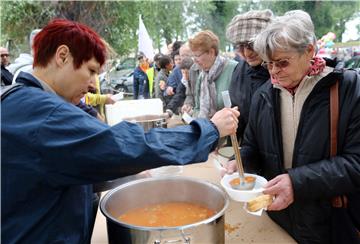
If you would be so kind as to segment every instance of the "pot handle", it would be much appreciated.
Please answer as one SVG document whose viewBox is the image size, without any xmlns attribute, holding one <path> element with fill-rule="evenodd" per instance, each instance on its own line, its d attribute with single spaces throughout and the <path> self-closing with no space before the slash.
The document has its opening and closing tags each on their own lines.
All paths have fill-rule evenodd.
<svg viewBox="0 0 360 244">
<path fill-rule="evenodd" d="M 160 240 L 156 240 L 155 239 L 154 244 L 172 244 L 179 243 L 190 244 L 191 242 L 190 243 L 190 238 L 189 236 L 185 236 L 185 234 L 182 230 L 181 232 L 181 235 L 182 239 L 172 240 L 164 240 L 163 242 Z"/>
</svg>

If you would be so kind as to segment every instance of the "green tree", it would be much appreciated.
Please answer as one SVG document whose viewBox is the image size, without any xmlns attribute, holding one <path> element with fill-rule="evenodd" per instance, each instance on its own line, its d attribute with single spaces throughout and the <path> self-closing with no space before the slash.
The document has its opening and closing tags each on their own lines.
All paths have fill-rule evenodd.
<svg viewBox="0 0 360 244">
<path fill-rule="evenodd" d="M 190 34 L 192 34 L 202 30 L 208 29 L 212 31 L 219 37 L 220 41 L 220 46 L 224 51 L 227 41 L 225 35 L 226 27 L 234 15 L 236 15 L 239 3 L 231 1 L 200 1 L 196 2 L 189 2 L 186 8 L 187 10 L 187 16 L 193 16 L 188 23 L 188 26 L 190 26 Z"/>
<path fill-rule="evenodd" d="M 184 6 L 183 2 L 179 1 L 150 1 L 148 2 L 142 2 L 140 6 L 140 10 L 139 14 L 141 13 L 143 17 L 143 20 L 150 35 L 155 43 L 155 47 L 160 50 L 163 39 L 167 45 L 175 40 L 179 40 L 183 38 L 185 29 L 184 18 L 182 14 L 184 11 Z"/>
<path fill-rule="evenodd" d="M 360 7 L 358 1 L 274 1 L 270 2 L 259 2 L 259 7 L 263 8 L 268 8 L 272 10 L 276 15 L 283 15 L 287 11 L 297 9 L 301 9 L 309 13 L 313 21 L 315 28 L 316 36 L 319 38 L 331 31 L 335 33 L 337 37 L 337 41 L 341 41 L 341 37 L 345 30 L 345 23 L 353 18 L 354 18 L 354 13 L 359 12 Z"/>
<path fill-rule="evenodd" d="M 176 1 L 172 0 L 162 1 L 39 1 L 29 0 L 27 1 L 0 1 L 1 34 L 0 39 L 1 46 L 9 42 L 14 56 L 20 52 L 29 52 L 28 36 L 32 29 L 41 28 L 52 18 L 60 17 L 82 22 L 92 27 L 121 55 L 126 55 L 136 52 L 137 48 L 138 16 L 141 14 L 148 31 L 154 42 L 155 48 L 159 49 L 164 40 L 167 44 L 175 40 L 184 40 L 200 30 L 209 29 L 219 36 L 223 51 L 226 44 L 225 35 L 226 26 L 235 15 L 253 9 L 272 9 L 276 15 L 281 15 L 290 10 L 297 9 L 303 9 L 311 15 L 315 26 L 316 33 L 319 38 L 331 30 L 340 38 L 345 29 L 345 22 L 359 15 L 359 2 L 353 1 L 250 1 L 194 1 L 190 0 Z"/>
<path fill-rule="evenodd" d="M 15 51 L 15 52 L 11 54 L 17 54 L 22 51 L 30 52 L 29 41 L 28 37 L 31 31 L 32 30 L 40 27 L 47 23 L 50 18 L 54 15 L 54 10 L 47 8 L 43 8 L 43 3 L 34 1 L 0 1 L 1 29 L 1 38 L 0 40 L 2 45 L 8 43 L 10 50 Z"/>
</svg>

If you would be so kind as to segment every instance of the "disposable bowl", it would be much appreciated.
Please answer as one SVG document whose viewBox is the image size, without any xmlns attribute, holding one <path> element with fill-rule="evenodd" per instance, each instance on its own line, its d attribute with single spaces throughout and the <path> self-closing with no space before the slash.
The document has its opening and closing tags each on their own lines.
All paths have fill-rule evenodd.
<svg viewBox="0 0 360 244">
<path fill-rule="evenodd" d="M 252 199 L 262 194 L 263 188 L 267 181 L 264 177 L 257 175 L 253 174 L 245 173 L 245 177 L 247 176 L 251 176 L 256 178 L 255 187 L 251 190 L 239 190 L 235 189 L 230 185 L 230 181 L 234 179 L 239 177 L 239 175 L 237 171 L 236 173 L 231 174 L 231 175 L 227 174 L 222 178 L 221 183 L 222 186 L 230 197 L 232 199 L 235 201 L 242 202 L 247 202 Z"/>
</svg>

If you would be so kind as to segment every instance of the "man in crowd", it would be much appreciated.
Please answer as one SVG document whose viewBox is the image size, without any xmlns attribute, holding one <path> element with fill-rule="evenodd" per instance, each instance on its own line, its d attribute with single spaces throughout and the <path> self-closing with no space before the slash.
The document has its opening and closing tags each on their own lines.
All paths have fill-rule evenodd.
<svg viewBox="0 0 360 244">
<path fill-rule="evenodd" d="M 270 24 L 273 18 L 273 13 L 269 10 L 253 10 L 233 17 L 233 18 L 227 27 L 226 35 L 229 41 L 233 44 L 237 58 L 238 63 L 233 73 L 229 89 L 230 96 L 232 104 L 239 107 L 241 114 L 239 121 L 239 127 L 237 133 L 239 140 L 242 140 L 245 128 L 248 122 L 249 112 L 252 97 L 259 87 L 269 80 L 270 76 L 268 71 L 261 65 L 263 61 L 261 57 L 254 51 L 253 44 L 256 37 L 262 31 Z"/>
<path fill-rule="evenodd" d="M 9 53 L 6 47 L 0 47 L 1 65 L 1 84 L 2 86 L 7 85 L 11 85 L 12 83 L 13 76 L 6 67 L 7 66 L 9 65 Z"/>
<path fill-rule="evenodd" d="M 148 78 L 146 73 L 149 68 L 149 65 L 147 57 L 142 53 L 140 53 L 137 58 L 138 62 L 138 66 L 135 68 L 133 78 L 134 79 L 133 83 L 134 99 L 140 99 L 149 98 L 149 85 Z"/>
<path fill-rule="evenodd" d="M 33 69 L 33 54 L 31 50 L 33 43 L 34 38 L 38 32 L 39 33 L 42 29 L 35 29 L 33 30 L 32 30 L 29 36 L 29 43 L 30 53 L 20 53 L 20 55 L 15 59 L 13 63 L 12 63 L 8 66 L 8 70 L 14 75 L 12 82 L 13 83 L 15 82 L 16 78 L 20 72 L 25 72 L 32 73 Z"/>
</svg>

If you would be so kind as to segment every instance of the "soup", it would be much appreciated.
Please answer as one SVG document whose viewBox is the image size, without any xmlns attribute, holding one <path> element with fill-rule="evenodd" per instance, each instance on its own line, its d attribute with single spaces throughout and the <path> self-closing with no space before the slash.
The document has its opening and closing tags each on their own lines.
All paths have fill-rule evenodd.
<svg viewBox="0 0 360 244">
<path fill-rule="evenodd" d="M 234 178 L 236 179 L 232 179 L 229 183 L 230 185 L 234 187 L 235 186 L 240 184 L 240 178 Z M 254 182 L 256 178 L 252 176 L 246 176 L 245 178 L 245 182 L 250 183 Z"/>
<path fill-rule="evenodd" d="M 204 220 L 214 215 L 215 211 L 203 206 L 197 204 L 184 202 L 169 202 L 167 203 L 162 203 L 148 206 L 140 208 L 133 209 L 121 215 L 118 219 L 123 222 L 133 225 L 151 227 L 173 227 L 185 225 L 193 223 Z"/>
</svg>

